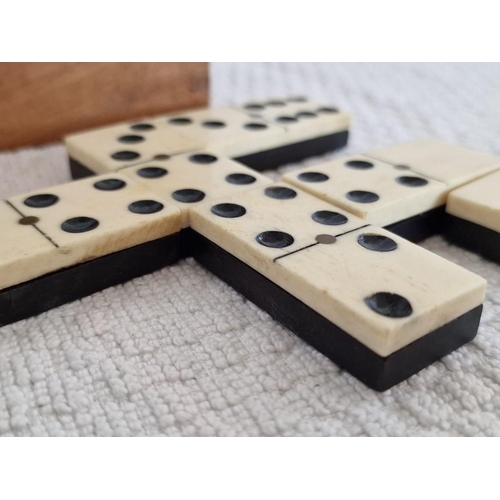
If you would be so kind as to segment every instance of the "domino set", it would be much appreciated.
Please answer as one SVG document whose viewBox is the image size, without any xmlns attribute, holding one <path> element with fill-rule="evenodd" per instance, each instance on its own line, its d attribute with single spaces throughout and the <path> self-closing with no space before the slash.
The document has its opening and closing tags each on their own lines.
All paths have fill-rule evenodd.
<svg viewBox="0 0 500 500">
<path fill-rule="evenodd" d="M 500 180 L 500 158 L 434 140 L 427 139 L 336 160 L 288 173 L 276 184 L 258 172 L 335 150 L 347 143 L 349 115 L 334 108 L 296 97 L 222 109 L 209 109 L 152 117 L 71 135 L 66 140 L 73 182 L 11 198 L 0 205 L 0 223 L 4 236 L 0 242 L 0 327 L 172 264 L 189 255 L 340 366 L 372 388 L 383 392 L 474 338 L 478 329 L 486 287 L 486 280 L 414 244 L 431 235 L 442 232 L 450 240 L 500 262 L 500 203 L 496 195 Z"/>
<path fill-rule="evenodd" d="M 265 108 L 278 108 L 282 111 L 275 118 L 270 114 L 254 115 L 256 105 L 246 106 L 246 111 L 238 108 L 208 109 L 197 110 L 177 115 L 155 117 L 69 136 L 66 141 L 73 178 L 116 171 L 126 167 L 152 161 L 163 161 L 175 154 L 208 149 L 214 153 L 231 158 L 258 171 L 276 168 L 287 163 L 297 162 L 309 157 L 323 154 L 346 145 L 350 118 L 348 114 L 332 108 L 308 102 L 306 108 L 299 97 L 281 101 L 270 101 Z"/>
</svg>

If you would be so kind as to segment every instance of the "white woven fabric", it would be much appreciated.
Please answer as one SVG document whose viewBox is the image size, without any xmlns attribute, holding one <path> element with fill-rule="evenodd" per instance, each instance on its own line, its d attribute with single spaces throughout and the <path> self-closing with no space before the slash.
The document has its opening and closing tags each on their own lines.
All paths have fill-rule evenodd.
<svg viewBox="0 0 500 500">
<path fill-rule="evenodd" d="M 423 246 L 489 279 L 489 290 L 478 338 L 471 343 L 384 394 L 373 392 L 290 333 L 191 259 L 13 325 L 0 328 L 0 435 L 100 435 L 500 435 L 500 267 L 434 237 Z M 499 153 L 500 110 L 500 65 L 416 64 L 213 64 L 212 69 L 212 106 L 274 96 L 304 94 L 350 111 L 354 118 L 349 148 L 336 155 L 363 151 L 427 135 L 438 137 L 484 151 Z M 56 145 L 0 154 L 0 196 L 7 196 L 70 180 L 63 146 Z"/>
</svg>

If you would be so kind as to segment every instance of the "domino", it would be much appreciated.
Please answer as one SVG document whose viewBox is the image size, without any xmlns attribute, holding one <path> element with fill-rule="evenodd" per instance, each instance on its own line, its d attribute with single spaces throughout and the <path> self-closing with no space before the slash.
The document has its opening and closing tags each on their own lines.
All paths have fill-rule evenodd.
<svg viewBox="0 0 500 500">
<path fill-rule="evenodd" d="M 415 243 L 444 230 L 444 209 L 448 193 L 459 185 L 469 182 L 499 168 L 500 158 L 431 139 L 425 139 L 409 143 L 390 147 L 362 155 L 348 157 L 286 174 L 283 180 L 348 211 L 373 224 L 381 226 Z"/>
<path fill-rule="evenodd" d="M 181 212 L 127 177 L 119 174 L 110 174 L 78 181 L 11 198 L 0 203 L 0 225 L 3 236 L 0 242 L 0 327 L 26 318 L 176 262 L 180 256 Z"/>
<path fill-rule="evenodd" d="M 368 224 L 362 219 L 285 184 L 276 184 L 202 204 L 191 210 L 190 221 L 194 243 L 193 250 L 195 259 L 325 355 L 373 389 L 383 391 L 402 381 L 472 339 L 477 333 L 486 287 L 484 279 L 385 230 Z"/>
<path fill-rule="evenodd" d="M 391 224 L 430 212 L 433 214 L 445 204 L 448 189 L 445 183 L 410 173 L 397 170 L 390 164 L 361 155 L 356 155 L 290 173 L 283 176 L 283 181 L 306 191 L 361 218 L 369 223 L 390 228 Z M 421 232 L 414 229 L 410 233 L 411 241 L 418 241 L 423 238 Z"/>
<path fill-rule="evenodd" d="M 471 183 L 461 187 L 451 192 L 448 198 L 446 208 L 446 223 L 444 236 L 451 242 L 477 253 L 493 261 L 500 262 L 500 172 L 495 172 Z"/>
<path fill-rule="evenodd" d="M 238 158 L 238 160 L 248 166 L 258 169 L 269 169 L 284 164 L 301 161 L 312 156 L 319 156 L 346 144 L 350 118 L 348 114 L 332 106 L 313 102 L 304 97 L 290 97 L 257 102 L 252 102 L 235 108 L 251 117 L 264 120 L 268 123 L 276 125 L 286 130 L 289 141 L 294 141 L 293 145 L 283 147 L 271 152 L 259 153 Z"/>
<path fill-rule="evenodd" d="M 72 176 L 82 180 L 0 201 L 0 222 L 4 236 L 0 245 L 0 327 L 177 262 L 189 254 L 318 350 L 373 389 L 385 391 L 476 337 L 486 289 L 485 280 L 407 241 L 418 241 L 445 228 L 447 238 L 499 262 L 500 206 L 495 197 L 500 180 L 500 158 L 430 139 L 390 147 L 286 174 L 278 185 L 256 172 L 333 150 L 347 143 L 349 114 L 297 96 L 219 109 L 204 109 L 146 118 L 72 135 L 66 138 Z"/>
<path fill-rule="evenodd" d="M 286 133 L 282 128 L 268 124 L 262 120 L 253 119 L 235 110 L 225 108 L 217 110 L 203 109 L 180 114 L 162 116 L 138 123 L 114 126 L 71 136 L 65 140 L 73 168 L 77 168 L 76 162 L 91 172 L 116 171 L 131 165 L 143 164 L 153 160 L 158 161 L 183 152 L 193 152 L 205 149 L 209 149 L 222 155 L 235 156 L 258 150 L 273 148 L 285 142 Z M 154 127 L 146 130 L 146 126 Z M 144 129 L 138 131 L 137 126 Z M 124 140 L 128 141 L 123 145 Z"/>
<path fill-rule="evenodd" d="M 266 177 L 236 162 L 208 151 L 178 155 L 161 162 L 152 162 L 122 169 L 121 173 L 142 185 L 147 189 L 163 199 L 171 205 L 177 206 L 182 212 L 182 228 L 186 229 L 189 225 L 189 214 L 190 208 L 201 202 L 245 191 L 256 187 L 269 185 L 273 182 Z"/>
<path fill-rule="evenodd" d="M 115 172 L 125 167 L 150 161 L 162 161 L 172 155 L 201 148 L 200 144 L 182 135 L 175 127 L 169 126 L 166 120 L 155 118 L 144 118 L 144 119 L 106 127 L 102 127 L 83 132 L 70 135 L 65 138 L 65 142 L 70 160 L 70 167 L 72 178 L 77 179 L 96 174 L 103 174 Z"/>
<path fill-rule="evenodd" d="M 176 128 L 182 135 L 199 144 L 201 149 L 208 149 L 221 155 L 233 158 L 256 151 L 263 151 L 274 148 L 288 141 L 286 131 L 279 127 L 254 117 L 250 117 L 231 108 L 221 108 L 219 109 L 204 109 L 187 112 L 177 115 L 170 115 L 165 118 L 171 126 Z"/>
<path fill-rule="evenodd" d="M 435 139 L 427 138 L 408 143 L 399 144 L 373 151 L 369 156 L 386 162 L 403 171 L 412 172 L 437 181 L 445 183 L 448 187 L 448 192 L 500 168 L 500 157 L 486 153 L 474 151 L 467 148 Z M 409 219 L 393 223 L 388 229 L 411 240 L 413 235 L 417 235 L 417 242 L 425 237 L 444 232 L 445 210 L 444 204 L 434 212 L 430 211 Z"/>
<path fill-rule="evenodd" d="M 427 138 L 408 143 L 398 144 L 370 152 L 369 156 L 391 164 L 402 170 L 408 170 L 444 183 L 454 189 L 459 186 L 485 175 L 500 168 L 500 157 L 486 153 L 477 152 L 464 147 L 431 138 Z"/>
<path fill-rule="evenodd" d="M 264 119 L 270 121 L 275 121 L 279 116 L 288 117 L 282 120 L 277 119 L 277 123 L 285 126 L 294 122 L 291 118 L 313 118 L 312 114 L 336 114 L 340 112 L 338 108 L 310 101 L 306 96 L 290 96 L 289 97 L 269 99 L 262 101 L 255 101 L 249 102 L 241 106 L 237 106 L 234 108 L 248 114 L 249 116 Z M 309 116 L 295 116 L 298 113 L 311 115 Z"/>
<path fill-rule="evenodd" d="M 325 111 L 332 108 L 322 107 L 323 111 L 319 112 L 313 117 L 301 117 L 295 126 L 290 126 L 257 117 L 235 108 L 203 109 L 176 114 L 157 116 L 69 135 L 65 140 L 69 156 L 72 177 L 76 178 L 118 171 L 124 168 L 154 161 L 161 161 L 177 154 L 207 150 L 236 160 L 245 165 L 260 171 L 328 152 L 344 146 L 347 142 L 350 117 L 347 113 Z"/>
</svg>

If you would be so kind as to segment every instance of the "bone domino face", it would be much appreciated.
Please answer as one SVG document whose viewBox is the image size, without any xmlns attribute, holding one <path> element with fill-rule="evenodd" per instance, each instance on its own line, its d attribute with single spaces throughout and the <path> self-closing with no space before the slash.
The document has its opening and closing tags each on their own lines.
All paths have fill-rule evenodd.
<svg viewBox="0 0 500 500">
<path fill-rule="evenodd" d="M 283 177 L 283 181 L 291 184 L 348 211 L 370 223 L 384 226 L 438 207 L 444 205 L 449 188 L 443 183 L 406 170 L 402 170 L 384 162 L 360 155 L 340 159 L 288 173 Z"/>
<path fill-rule="evenodd" d="M 316 112 L 307 112 L 302 103 L 290 103 L 288 112 L 292 113 L 295 117 L 285 117 L 288 121 L 284 122 L 283 117 L 277 116 L 273 118 L 269 111 L 262 117 L 246 112 L 243 108 L 233 107 L 210 109 L 201 109 L 141 119 L 69 135 L 65 140 L 70 157 L 92 172 L 97 173 L 107 173 L 117 171 L 125 167 L 141 164 L 184 153 L 206 150 L 233 158 L 263 153 L 298 143 L 338 133 L 346 133 L 350 122 L 349 115 L 327 106 L 309 104 Z M 324 144 L 316 144 L 308 155 L 320 154 L 316 148 L 325 148 Z M 338 147 L 332 142 L 330 148 Z"/>
<path fill-rule="evenodd" d="M 231 108 L 221 108 L 219 109 L 203 109 L 169 116 L 164 119 L 171 127 L 175 127 L 180 134 L 187 139 L 201 145 L 201 148 L 210 150 L 219 154 L 234 157 L 277 147 L 290 141 L 284 129 L 257 118 L 252 118 Z"/>
<path fill-rule="evenodd" d="M 2 225 L 12 241 L 17 242 L 12 248 L 19 252 L 17 260 L 12 249 L 9 253 L 2 252 L 1 266 L 7 266 L 15 271 L 4 273 L 0 285 L 3 288 L 70 266 L 178 232 L 181 226 L 181 214 L 179 210 L 124 176 L 115 174 L 90 178 L 10 198 L 1 210 L 9 215 L 2 219 Z"/>
<path fill-rule="evenodd" d="M 444 183 L 451 189 L 483 176 L 500 168 L 500 157 L 485 153 L 474 151 L 467 148 L 435 139 L 421 139 L 413 142 L 398 144 L 370 152 L 368 156 L 391 164 L 408 168 L 414 172 Z"/>
<path fill-rule="evenodd" d="M 161 161 L 160 158 L 198 149 L 202 147 L 202 144 L 182 135 L 175 127 L 169 125 L 166 119 L 162 118 L 145 119 L 96 129 L 68 136 L 65 140 L 69 156 L 97 173 L 103 174 L 117 171 L 127 166 L 144 163 L 152 160 Z"/>
<path fill-rule="evenodd" d="M 332 206 L 303 193 L 276 200 L 265 196 L 262 190 L 251 190 L 238 197 L 221 198 L 215 203 L 206 203 L 192 210 L 191 217 L 192 228 L 250 266 L 338 326 L 381 356 L 387 356 L 480 304 L 484 298 L 486 283 L 483 279 L 419 247 L 382 229 L 372 226 L 366 227 L 366 222 L 340 210 L 336 212 L 349 219 L 344 229 L 317 224 L 311 218 L 311 213 L 332 212 Z M 234 216 L 226 217 L 218 213 L 218 206 L 229 205 Z M 317 241 L 320 234 L 331 236 L 322 243 Z"/>
<path fill-rule="evenodd" d="M 348 129 L 350 122 L 350 115 L 333 106 L 311 101 L 303 97 L 290 97 L 258 101 L 254 101 L 234 108 L 252 117 L 264 120 L 268 123 L 281 127 L 298 140 L 306 140 L 315 136 L 326 135 Z"/>
<path fill-rule="evenodd" d="M 270 185 L 272 181 L 266 177 L 236 162 L 206 151 L 180 155 L 161 162 L 152 162 L 141 165 L 124 169 L 120 172 L 164 199 L 167 203 L 175 205 L 182 211 L 184 228 L 189 226 L 189 210 L 201 202 L 243 192 L 257 187 Z"/>
</svg>

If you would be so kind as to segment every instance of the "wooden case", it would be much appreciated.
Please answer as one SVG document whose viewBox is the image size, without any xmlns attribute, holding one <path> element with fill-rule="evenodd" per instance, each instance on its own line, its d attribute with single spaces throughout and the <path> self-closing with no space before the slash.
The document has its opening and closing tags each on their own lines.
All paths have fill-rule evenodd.
<svg viewBox="0 0 500 500">
<path fill-rule="evenodd" d="M 180 110 L 208 106 L 208 63 L 70 63 L 0 63 L 0 149 L 8 149 L 60 140 L 66 134 L 128 119 Z"/>
</svg>

